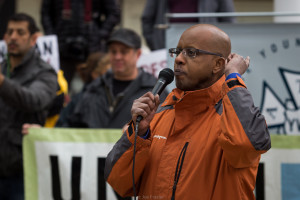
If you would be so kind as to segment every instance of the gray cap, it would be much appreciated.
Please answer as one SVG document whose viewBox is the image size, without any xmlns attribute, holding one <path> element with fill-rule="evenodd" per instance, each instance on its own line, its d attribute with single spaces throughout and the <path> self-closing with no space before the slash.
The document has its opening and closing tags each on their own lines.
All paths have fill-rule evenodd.
<svg viewBox="0 0 300 200">
<path fill-rule="evenodd" d="M 124 28 L 122 28 L 113 32 L 109 38 L 107 43 L 108 45 L 113 42 L 119 42 L 125 44 L 125 45 L 135 49 L 137 49 L 141 48 L 141 39 L 139 35 L 135 32 L 132 30 Z"/>
</svg>

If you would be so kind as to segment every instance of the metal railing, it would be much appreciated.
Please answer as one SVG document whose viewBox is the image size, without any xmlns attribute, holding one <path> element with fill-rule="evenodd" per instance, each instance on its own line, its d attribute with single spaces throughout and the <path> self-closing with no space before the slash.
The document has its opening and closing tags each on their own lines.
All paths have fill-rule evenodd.
<svg viewBox="0 0 300 200">
<path fill-rule="evenodd" d="M 166 18 L 182 18 L 209 17 L 257 17 L 284 16 L 300 16 L 300 12 L 219 12 L 217 13 L 166 13 Z"/>
<path fill-rule="evenodd" d="M 166 20 L 166 24 L 157 24 L 156 23 L 155 28 L 161 29 L 165 29 L 169 27 L 168 23 L 170 18 L 199 18 L 218 17 L 271 17 L 280 16 L 284 17 L 293 16 L 300 16 L 300 12 L 219 12 L 217 13 L 167 13 L 165 14 Z"/>
</svg>

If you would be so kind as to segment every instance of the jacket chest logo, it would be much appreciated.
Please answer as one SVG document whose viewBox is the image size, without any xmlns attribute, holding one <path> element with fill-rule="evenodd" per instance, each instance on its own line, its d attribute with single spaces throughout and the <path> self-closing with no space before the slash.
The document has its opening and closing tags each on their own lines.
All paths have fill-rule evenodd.
<svg viewBox="0 0 300 200">
<path fill-rule="evenodd" d="M 154 135 L 153 138 L 164 139 L 166 140 L 167 138 L 163 136 L 158 135 Z"/>
</svg>

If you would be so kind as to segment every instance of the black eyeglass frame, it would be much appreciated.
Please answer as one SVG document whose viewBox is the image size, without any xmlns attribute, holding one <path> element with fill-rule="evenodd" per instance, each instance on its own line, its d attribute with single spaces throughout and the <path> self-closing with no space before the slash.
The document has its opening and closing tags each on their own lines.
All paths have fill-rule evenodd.
<svg viewBox="0 0 300 200">
<path fill-rule="evenodd" d="M 201 53 L 205 54 L 218 56 L 224 58 L 222 54 L 216 53 L 211 52 L 199 49 L 193 48 L 170 48 L 169 50 L 169 54 L 172 58 L 171 54 L 175 54 L 176 56 L 176 57 L 184 50 L 190 49 L 195 50 L 196 53 L 194 57 L 190 56 L 187 54 L 185 55 L 191 58 L 195 58 L 197 55 L 197 54 Z"/>
</svg>

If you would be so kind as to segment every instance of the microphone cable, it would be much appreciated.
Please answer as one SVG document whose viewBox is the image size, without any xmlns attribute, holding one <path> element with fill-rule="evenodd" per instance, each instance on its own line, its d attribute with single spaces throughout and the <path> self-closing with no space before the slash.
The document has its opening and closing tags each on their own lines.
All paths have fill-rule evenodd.
<svg viewBox="0 0 300 200">
<path fill-rule="evenodd" d="M 134 141 L 133 157 L 133 161 L 132 172 L 133 186 L 134 200 L 136 200 L 136 195 L 135 180 L 134 172 L 135 170 L 134 171 L 135 167 L 135 163 L 136 149 L 136 145 L 138 133 L 138 130 L 139 124 L 142 118 L 139 118 L 139 116 L 136 120 L 135 132 Z"/>
<path fill-rule="evenodd" d="M 159 94 L 160 95 L 166 86 L 171 83 L 174 79 L 174 72 L 169 68 L 165 68 L 159 72 L 158 80 L 153 89 L 152 92 L 153 95 Z M 134 200 L 136 200 L 136 196 L 135 179 L 134 173 L 135 165 L 136 148 L 136 144 L 138 135 L 138 129 L 140 121 L 144 118 L 143 117 L 139 115 L 138 117 L 137 115 L 135 130 L 134 143 L 133 156 L 132 165 L 133 163 L 132 170 L 133 186 Z"/>
</svg>

